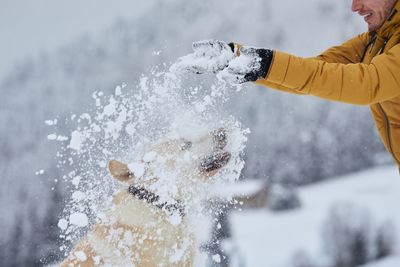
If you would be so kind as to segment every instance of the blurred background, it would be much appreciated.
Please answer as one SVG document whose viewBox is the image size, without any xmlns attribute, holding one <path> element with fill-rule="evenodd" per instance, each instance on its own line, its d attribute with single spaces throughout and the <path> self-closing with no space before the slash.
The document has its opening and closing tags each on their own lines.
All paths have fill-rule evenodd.
<svg viewBox="0 0 400 267">
<path fill-rule="evenodd" d="M 92 102 L 91 94 L 96 90 L 112 93 L 116 85 L 136 83 L 139 76 L 154 65 L 173 62 L 176 58 L 190 52 L 192 41 L 212 38 L 281 50 L 305 57 L 316 55 L 324 50 L 366 30 L 361 17 L 351 13 L 351 1 L 310 0 L 296 1 L 262 0 L 205 0 L 201 1 L 183 0 L 111 1 L 100 0 L 70 1 L 38 0 L 34 1 L 0 0 L 0 182 L 0 266 L 40 266 L 58 261 L 60 257 L 57 222 L 66 197 L 62 183 L 56 183 L 66 171 L 57 168 L 57 145 L 48 141 L 49 128 L 44 122 L 50 119 L 64 120 L 72 114 L 83 113 Z M 248 189 L 257 201 L 246 201 L 241 212 L 226 207 L 220 215 L 223 227 L 210 225 L 209 239 L 201 248 L 211 256 L 203 264 L 210 266 L 288 266 L 303 267 L 400 266 L 400 257 L 396 256 L 400 217 L 395 206 L 400 200 L 399 173 L 378 139 L 368 108 L 329 102 L 311 97 L 295 96 L 248 84 L 226 107 L 251 131 L 246 150 L 246 165 L 242 174 L 241 189 Z M 69 129 L 61 124 L 56 131 L 69 135 Z M 214 260 L 218 253 L 220 260 Z"/>
</svg>

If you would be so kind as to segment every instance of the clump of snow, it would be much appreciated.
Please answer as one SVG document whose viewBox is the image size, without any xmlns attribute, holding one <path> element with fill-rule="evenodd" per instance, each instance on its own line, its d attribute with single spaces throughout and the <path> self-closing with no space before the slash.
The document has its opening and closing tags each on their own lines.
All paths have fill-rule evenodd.
<svg viewBox="0 0 400 267">
<path fill-rule="evenodd" d="M 47 137 L 48 140 L 56 140 L 57 139 L 57 135 L 55 134 L 49 134 Z"/>
<path fill-rule="evenodd" d="M 57 124 L 58 120 L 56 119 L 52 119 L 54 120 L 47 120 L 46 119 L 45 124 L 49 126 L 53 126 Z"/>
<path fill-rule="evenodd" d="M 88 218 L 86 214 L 85 213 L 77 212 L 76 213 L 72 213 L 69 217 L 69 220 L 72 225 L 75 225 L 79 227 L 84 227 L 88 225 Z"/>
<path fill-rule="evenodd" d="M 87 258 L 86 254 L 82 251 L 76 251 L 74 254 L 80 262 L 81 260 L 82 262 L 87 260 Z"/>
<path fill-rule="evenodd" d="M 57 225 L 61 230 L 66 230 L 68 226 L 68 221 L 64 219 L 60 219 Z"/>
<path fill-rule="evenodd" d="M 220 263 L 221 261 L 221 256 L 218 254 L 216 254 L 212 256 L 213 261 L 217 263 Z"/>
<path fill-rule="evenodd" d="M 84 142 L 83 135 L 78 131 L 73 131 L 71 135 L 71 139 L 70 141 L 69 148 L 79 151 L 81 147 L 83 140 Z"/>
<path fill-rule="evenodd" d="M 122 94 L 122 90 L 121 86 L 117 86 L 115 89 L 115 95 L 118 96 Z"/>
<path fill-rule="evenodd" d="M 47 137 L 48 140 L 56 141 L 60 141 L 61 142 L 69 140 L 69 138 L 65 136 L 53 134 L 49 134 Z"/>
<path fill-rule="evenodd" d="M 77 187 L 78 185 L 79 187 L 79 184 L 82 178 L 80 176 L 76 176 L 75 178 L 74 176 L 71 182 L 73 185 Z"/>
<path fill-rule="evenodd" d="M 40 175 L 44 174 L 44 170 L 42 169 L 40 170 L 35 172 L 35 175 Z"/>
<path fill-rule="evenodd" d="M 69 138 L 65 136 L 59 135 L 58 135 L 56 140 L 61 142 L 69 140 Z"/>
<path fill-rule="evenodd" d="M 189 70 L 190 71 L 198 73 L 212 72 L 216 72 L 221 70 L 228 65 L 231 60 L 236 57 L 231 48 L 224 42 L 219 41 L 215 40 L 206 40 L 193 43 L 193 47 L 194 53 L 179 58 L 177 62 L 172 65 L 170 69 L 173 72 L 180 72 Z"/>
</svg>

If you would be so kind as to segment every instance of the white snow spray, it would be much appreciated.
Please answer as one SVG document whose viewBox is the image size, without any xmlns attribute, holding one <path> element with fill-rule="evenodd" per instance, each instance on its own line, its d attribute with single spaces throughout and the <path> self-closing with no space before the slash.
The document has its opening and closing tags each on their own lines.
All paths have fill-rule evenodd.
<svg viewBox="0 0 400 267">
<path fill-rule="evenodd" d="M 210 181 L 210 186 L 220 183 L 237 181 L 244 165 L 243 152 L 249 129 L 244 129 L 238 120 L 226 112 L 221 106 L 238 91 L 216 79 L 208 85 L 202 81 L 193 86 L 194 75 L 180 73 L 169 70 L 165 63 L 151 70 L 148 75 L 142 75 L 136 85 L 130 86 L 124 84 L 117 86 L 111 96 L 98 91 L 92 94 L 93 104 L 85 113 L 73 115 L 65 121 L 72 126 L 70 137 L 54 134 L 49 135 L 47 139 L 60 142 L 58 167 L 63 170 L 71 170 L 63 177 L 70 193 L 70 199 L 66 201 L 64 210 L 58 224 L 61 231 L 60 237 L 64 242 L 60 249 L 66 256 L 71 248 L 94 224 L 105 221 L 106 212 L 112 208 L 112 200 L 116 193 L 126 187 L 111 177 L 107 170 L 108 160 L 115 159 L 130 164 L 131 168 L 139 168 L 133 164 L 139 155 L 154 143 L 167 138 L 195 138 L 223 127 L 229 134 L 227 147 L 231 154 L 230 162 Z M 207 199 L 207 189 L 196 193 L 197 199 L 193 201 L 192 213 L 201 214 L 200 200 Z M 170 187 L 174 185 L 174 177 L 168 176 L 169 182 L 160 184 L 160 188 L 166 185 Z M 45 122 L 53 127 L 53 119 Z"/>
</svg>

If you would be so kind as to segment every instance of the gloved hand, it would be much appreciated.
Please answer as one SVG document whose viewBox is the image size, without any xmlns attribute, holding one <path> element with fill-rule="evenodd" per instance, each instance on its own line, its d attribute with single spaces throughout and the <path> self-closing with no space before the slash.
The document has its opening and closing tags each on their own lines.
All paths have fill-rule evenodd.
<svg viewBox="0 0 400 267">
<path fill-rule="evenodd" d="M 230 61 L 228 66 L 217 74 L 218 78 L 232 84 L 240 84 L 245 82 L 254 81 L 260 78 L 265 78 L 268 73 L 272 61 L 273 55 L 273 51 L 269 49 L 258 48 L 252 47 L 244 46 L 239 49 L 241 55 Z"/>
<path fill-rule="evenodd" d="M 189 71 L 194 73 L 199 74 L 207 72 L 211 72 L 216 73 L 227 67 L 230 61 L 235 58 L 235 45 L 232 43 L 228 44 L 225 42 L 217 40 L 207 40 L 203 41 L 199 41 L 192 44 L 193 53 L 183 57 L 179 58 L 177 62 L 171 66 L 170 71 L 175 72 Z"/>
</svg>

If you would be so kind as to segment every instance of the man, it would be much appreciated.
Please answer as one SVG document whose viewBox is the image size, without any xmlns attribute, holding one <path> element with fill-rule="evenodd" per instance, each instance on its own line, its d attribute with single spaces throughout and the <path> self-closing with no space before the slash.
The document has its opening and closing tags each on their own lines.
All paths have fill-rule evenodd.
<svg viewBox="0 0 400 267">
<path fill-rule="evenodd" d="M 273 50 L 243 46 L 212 40 L 193 43 L 194 52 L 189 60 L 183 60 L 181 68 L 198 73 L 209 71 L 217 72 L 220 78 L 232 83 L 241 83 L 251 81 L 264 86 L 287 92 L 299 94 L 308 94 L 331 100 L 360 105 L 369 105 L 382 141 L 396 162 L 400 167 L 400 0 L 352 0 L 352 10 L 362 16 L 368 25 L 368 32 L 363 33 L 347 41 L 341 45 L 330 48 L 317 57 L 311 58 L 303 58 Z"/>
</svg>

